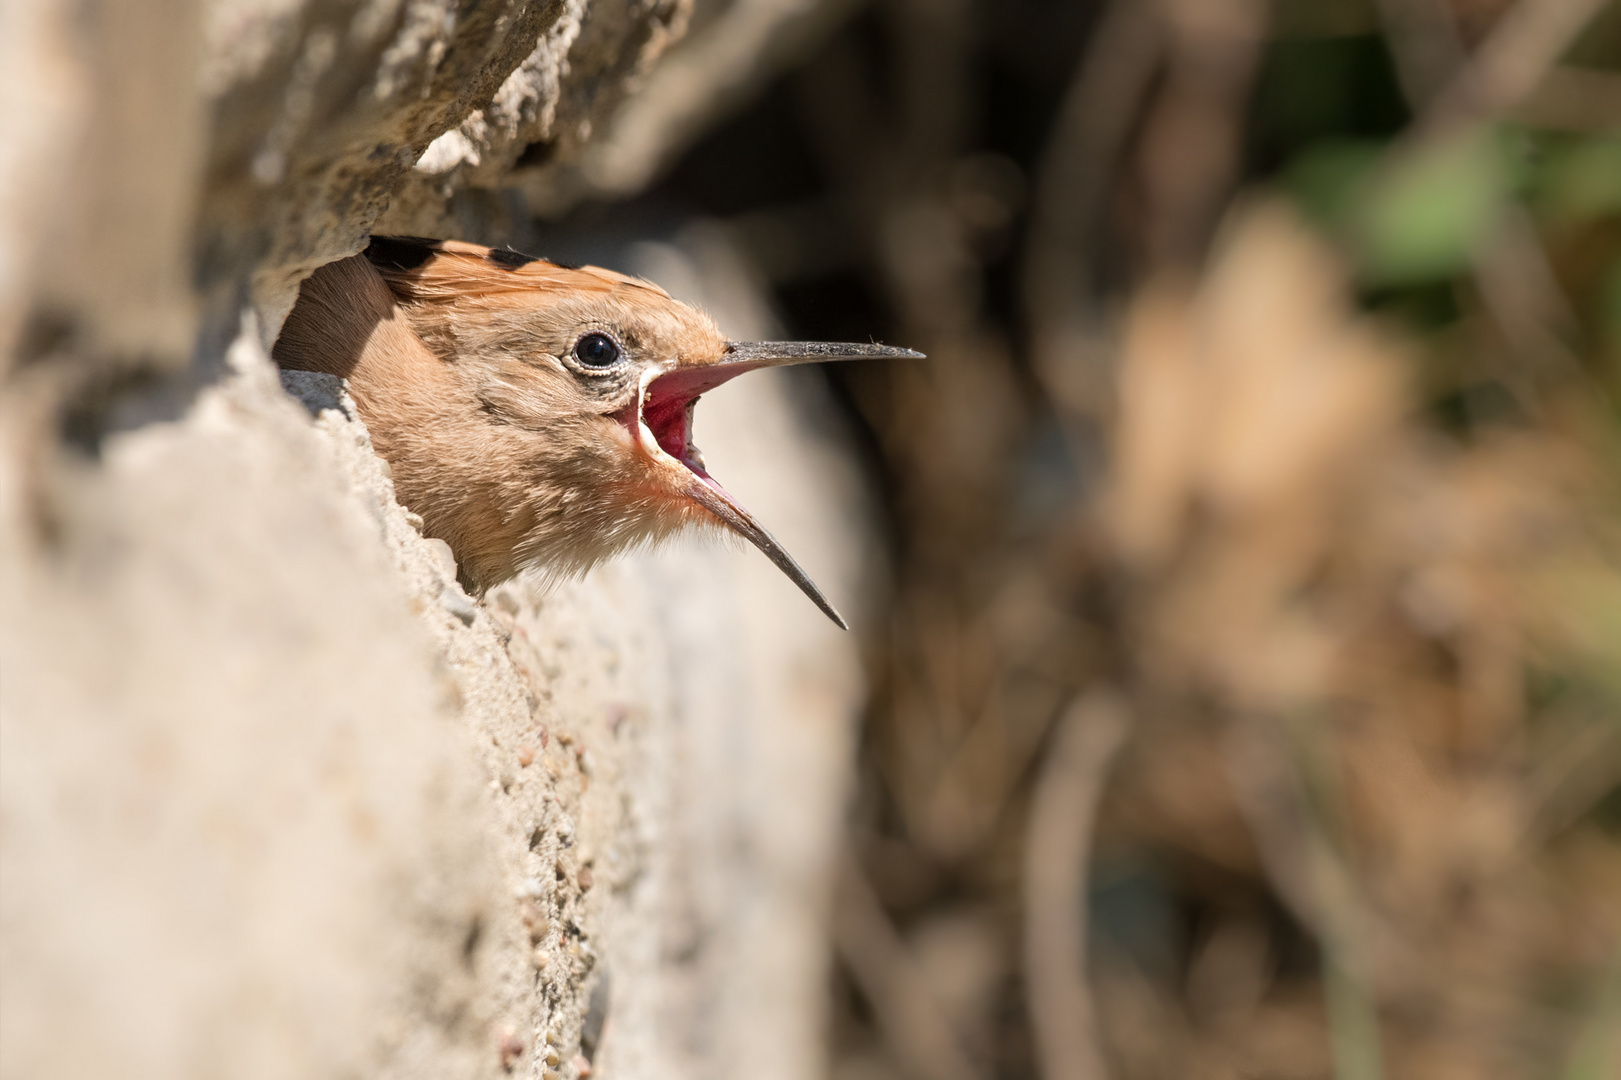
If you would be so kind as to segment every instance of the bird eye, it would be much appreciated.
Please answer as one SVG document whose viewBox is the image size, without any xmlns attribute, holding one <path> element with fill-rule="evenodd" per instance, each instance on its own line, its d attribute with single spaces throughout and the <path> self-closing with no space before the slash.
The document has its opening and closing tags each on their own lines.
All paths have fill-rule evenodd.
<svg viewBox="0 0 1621 1080">
<path fill-rule="evenodd" d="M 618 345 L 607 335 L 600 333 L 592 333 L 583 336 L 576 342 L 573 352 L 576 359 L 581 363 L 590 367 L 603 368 L 611 366 L 621 360 L 621 351 Z"/>
</svg>

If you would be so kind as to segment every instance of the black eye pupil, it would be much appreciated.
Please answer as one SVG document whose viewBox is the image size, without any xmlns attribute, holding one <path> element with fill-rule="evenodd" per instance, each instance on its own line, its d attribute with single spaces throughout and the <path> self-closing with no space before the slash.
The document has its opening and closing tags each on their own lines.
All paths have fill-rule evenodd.
<svg viewBox="0 0 1621 1080">
<path fill-rule="evenodd" d="M 574 354 L 580 362 L 589 366 L 600 367 L 610 366 L 620 359 L 620 350 L 616 343 L 606 335 L 598 333 L 584 335 L 575 345 Z"/>
</svg>

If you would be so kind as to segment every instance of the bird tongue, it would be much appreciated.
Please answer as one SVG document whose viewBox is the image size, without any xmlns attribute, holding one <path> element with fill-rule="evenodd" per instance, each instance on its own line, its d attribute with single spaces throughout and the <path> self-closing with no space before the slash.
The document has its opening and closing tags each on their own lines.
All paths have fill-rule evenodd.
<svg viewBox="0 0 1621 1080">
<path fill-rule="evenodd" d="M 699 394 L 754 366 L 734 365 L 724 372 L 680 370 L 653 378 L 644 391 L 640 420 L 652 433 L 660 449 L 686 467 L 694 478 L 686 494 L 763 552 L 792 581 L 840 628 L 849 629 L 845 621 L 806 573 L 771 534 L 716 481 L 707 473 L 701 454 L 691 440 L 692 416 Z"/>
</svg>

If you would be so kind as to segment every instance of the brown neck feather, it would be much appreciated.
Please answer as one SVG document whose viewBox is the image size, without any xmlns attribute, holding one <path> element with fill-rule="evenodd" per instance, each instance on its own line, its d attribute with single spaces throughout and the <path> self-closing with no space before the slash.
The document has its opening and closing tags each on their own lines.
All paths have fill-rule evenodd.
<svg viewBox="0 0 1621 1080">
<path fill-rule="evenodd" d="M 321 267 L 308 279 L 272 353 L 282 368 L 324 372 L 344 378 L 378 453 L 391 463 L 398 499 L 424 517 L 426 534 L 447 540 L 461 561 L 463 584 L 478 592 L 515 573 L 514 550 L 534 523 L 523 513 L 503 513 L 514 464 L 495 460 L 502 448 L 491 444 L 478 420 L 478 406 L 450 368 L 420 340 L 381 276 L 364 258 L 354 257 Z"/>
</svg>

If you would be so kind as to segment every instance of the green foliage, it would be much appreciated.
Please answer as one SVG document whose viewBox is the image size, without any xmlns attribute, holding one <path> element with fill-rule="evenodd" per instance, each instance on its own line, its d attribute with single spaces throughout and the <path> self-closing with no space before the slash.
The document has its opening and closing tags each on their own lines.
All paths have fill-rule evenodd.
<svg viewBox="0 0 1621 1080">
<path fill-rule="evenodd" d="M 1374 288 L 1413 286 L 1451 278 L 1465 271 L 1513 194 L 1519 180 L 1503 136 L 1489 129 L 1471 129 L 1442 141 L 1392 153 L 1375 143 L 1336 141 L 1309 148 L 1289 168 L 1284 179 L 1308 213 L 1341 236 L 1354 257 L 1363 283 Z"/>
<path fill-rule="evenodd" d="M 1472 264 L 1511 206 L 1523 206 L 1538 229 L 1556 273 L 1598 350 L 1621 363 L 1621 135 L 1534 132 L 1505 125 L 1467 129 L 1440 141 L 1412 143 L 1332 136 L 1304 145 L 1281 171 L 1281 182 L 1307 216 L 1338 240 L 1351 261 L 1364 295 L 1414 329 L 1435 330 L 1451 324 L 1459 312 L 1436 298 L 1457 295 L 1457 286 L 1472 274 Z"/>
<path fill-rule="evenodd" d="M 1346 222 L 1362 275 L 1373 285 L 1413 285 L 1457 275 L 1466 270 L 1474 254 L 1488 237 L 1510 195 L 1512 178 L 1500 141 L 1491 130 L 1474 130 L 1391 157 L 1369 176 L 1351 204 Z"/>
</svg>

